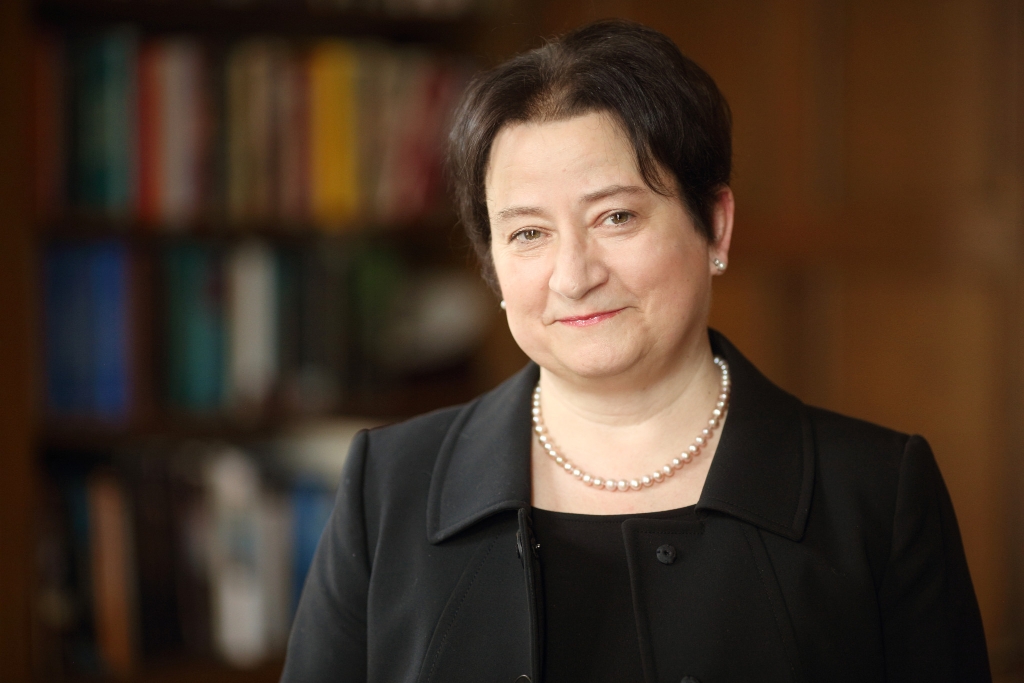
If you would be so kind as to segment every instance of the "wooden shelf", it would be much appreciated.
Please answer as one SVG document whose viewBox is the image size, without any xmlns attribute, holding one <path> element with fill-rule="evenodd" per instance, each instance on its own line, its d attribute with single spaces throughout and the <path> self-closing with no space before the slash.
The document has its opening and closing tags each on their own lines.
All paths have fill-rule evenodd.
<svg viewBox="0 0 1024 683">
<path fill-rule="evenodd" d="M 275 683 L 279 680 L 283 666 L 283 660 L 278 658 L 250 669 L 241 669 L 233 668 L 214 660 L 195 660 L 191 659 L 175 662 L 146 664 L 139 671 L 127 679 L 117 679 L 119 683 L 178 683 L 183 680 L 192 683 Z M 99 683 L 114 680 L 108 677 L 74 677 L 69 679 L 73 683 Z"/>
<path fill-rule="evenodd" d="M 194 439 L 216 439 L 245 443 L 271 437 L 297 425 L 336 418 L 363 418 L 382 423 L 398 421 L 439 408 L 469 401 L 482 390 L 468 371 L 461 371 L 442 376 L 434 376 L 398 384 L 382 390 L 351 395 L 332 411 L 325 413 L 301 413 L 269 409 L 257 414 L 195 414 L 161 411 L 135 417 L 124 422 L 105 422 L 88 418 L 49 418 L 37 427 L 37 442 L 43 450 L 63 452 L 103 452 L 153 439 L 189 440 Z"/>
<path fill-rule="evenodd" d="M 186 33 L 230 37 L 258 35 L 303 36 L 327 36 L 357 38 L 376 38 L 403 43 L 420 43 L 457 48 L 474 33 L 476 22 L 473 18 L 442 18 L 426 16 L 393 16 L 310 7 L 300 2 L 279 3 L 257 2 L 232 4 L 215 2 L 156 0 L 146 2 L 109 0 L 105 1 L 41 0 L 33 6 L 35 19 L 41 24 L 66 30 L 93 29 L 128 23 L 147 33 Z"/>
<path fill-rule="evenodd" d="M 445 210 L 420 220 L 392 224 L 372 222 L 342 226 L 337 229 L 328 229 L 309 223 L 292 223 L 276 220 L 237 222 L 198 220 L 179 227 L 158 226 L 131 219 L 121 219 L 71 212 L 67 215 L 39 222 L 37 230 L 44 240 L 91 240 L 113 238 L 155 243 L 185 239 L 231 241 L 253 236 L 280 241 L 307 241 L 317 239 L 356 239 L 360 238 L 414 240 L 432 236 L 461 234 L 454 214 Z"/>
</svg>

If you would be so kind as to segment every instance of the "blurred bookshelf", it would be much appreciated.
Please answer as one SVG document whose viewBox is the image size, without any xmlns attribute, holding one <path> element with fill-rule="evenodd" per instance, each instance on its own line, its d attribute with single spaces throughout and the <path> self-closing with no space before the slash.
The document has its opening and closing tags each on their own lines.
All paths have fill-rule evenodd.
<svg viewBox="0 0 1024 683">
<path fill-rule="evenodd" d="M 471 73 L 488 0 L 325 2 L 241 2 L 138 0 L 41 0 L 27 4 L 33 249 L 36 257 L 37 417 L 32 427 L 35 459 L 32 636 L 33 678 L 42 681 L 270 681 L 279 678 L 290 620 L 351 439 L 358 430 L 461 402 L 487 388 L 479 351 L 495 322 L 493 295 L 481 284 L 444 195 L 440 164 L 447 117 Z"/>
</svg>

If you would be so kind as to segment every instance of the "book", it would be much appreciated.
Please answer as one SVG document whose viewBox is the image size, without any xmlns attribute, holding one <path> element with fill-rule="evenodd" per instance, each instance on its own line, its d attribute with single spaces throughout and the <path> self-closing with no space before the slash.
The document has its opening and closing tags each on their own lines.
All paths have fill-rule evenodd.
<svg viewBox="0 0 1024 683">
<path fill-rule="evenodd" d="M 272 95 L 277 85 L 283 57 L 280 46 L 265 40 L 250 40 L 235 45 L 228 53 L 225 70 L 226 76 L 226 93 L 227 205 L 229 219 L 238 222 L 268 221 L 273 216 L 275 207 L 274 153 L 275 109 Z"/>
<path fill-rule="evenodd" d="M 205 62 L 202 49 L 196 41 L 188 39 L 161 39 L 144 43 L 139 54 L 138 152 L 139 176 L 139 217 L 143 222 L 179 230 L 199 217 L 202 205 L 206 138 L 209 117 L 205 92 Z"/>
<path fill-rule="evenodd" d="M 240 243 L 231 248 L 226 257 L 225 272 L 226 285 L 227 363 L 227 400 L 235 410 L 250 411 L 261 408 L 269 398 L 277 378 L 278 342 L 278 316 L 276 262 L 274 251 L 264 242 L 252 239 Z"/>
<path fill-rule="evenodd" d="M 139 657 L 144 660 L 174 656 L 183 650 L 184 644 L 183 626 L 180 618 L 178 588 L 175 575 L 178 564 L 178 548 L 175 542 L 176 519 L 172 496 L 173 475 L 170 454 L 162 448 L 148 446 L 134 448 L 121 460 L 133 517 L 134 541 L 136 552 L 136 573 L 138 584 L 138 617 Z"/>
<path fill-rule="evenodd" d="M 331 40 L 317 43 L 311 50 L 309 61 L 309 115 L 310 183 L 311 211 L 313 218 L 322 229 L 333 233 L 346 228 L 356 217 L 360 208 L 359 148 L 356 93 L 358 57 L 355 47 L 341 41 Z"/>
<path fill-rule="evenodd" d="M 178 448 L 172 456 L 170 464 L 170 511 L 173 521 L 173 542 L 175 562 L 173 566 L 177 612 L 181 627 L 184 653 L 205 657 L 213 654 L 213 647 L 210 586 L 210 552 L 211 516 L 204 478 L 204 465 L 209 447 L 201 443 L 189 443 Z"/>
<path fill-rule="evenodd" d="M 136 667 L 137 635 L 133 537 L 129 512 L 121 484 L 111 472 L 96 472 L 89 476 L 87 483 L 88 509 L 88 529 L 91 560 L 90 564 L 97 648 L 105 669 L 118 678 L 128 678 Z"/>
<path fill-rule="evenodd" d="M 264 486 L 261 491 L 259 503 L 259 537 L 258 562 L 265 614 L 264 628 L 267 653 L 283 652 L 286 647 L 292 619 L 293 554 L 293 511 L 286 491 Z"/>
<path fill-rule="evenodd" d="M 278 170 L 277 202 L 279 218 L 286 227 L 302 226 L 310 221 L 310 147 L 309 68 L 307 51 L 298 49 L 291 49 L 283 61 L 276 88 L 274 92 Z"/>
<path fill-rule="evenodd" d="M 162 192 L 164 184 L 163 173 L 164 168 L 165 98 L 163 76 L 164 42 L 154 41 L 143 45 L 139 50 L 138 61 L 138 126 L 137 130 L 139 175 L 138 184 L 138 218 L 144 222 L 154 225 L 162 220 Z"/>
<path fill-rule="evenodd" d="M 211 519 L 209 561 L 213 642 L 217 653 L 232 665 L 250 667 L 260 662 L 268 653 L 265 592 L 261 582 L 260 563 L 260 486 L 259 473 L 253 462 L 236 448 L 226 447 L 211 454 L 205 466 L 204 476 Z"/>
<path fill-rule="evenodd" d="M 169 248 L 163 255 L 166 313 L 165 326 L 167 399 L 171 406 L 191 412 L 217 411 L 223 405 L 224 365 L 223 297 L 220 260 L 212 247 L 197 243 L 182 243 Z"/>
<path fill-rule="evenodd" d="M 92 299 L 93 393 L 91 412 L 97 417 L 110 421 L 121 421 L 129 416 L 132 398 L 130 379 L 132 373 L 131 330 L 130 312 L 131 308 L 131 261 L 129 249 L 123 242 L 110 240 L 95 244 L 90 250 L 90 279 Z"/>
<path fill-rule="evenodd" d="M 90 284 L 90 262 L 88 248 L 77 244 L 56 244 L 48 247 L 44 259 L 44 329 L 46 380 L 46 401 L 48 411 L 57 416 L 81 416 L 90 413 L 92 402 L 92 294 Z"/>
<path fill-rule="evenodd" d="M 136 141 L 137 105 L 137 37 L 131 29 L 119 28 L 97 34 L 86 34 L 75 39 L 69 56 L 73 83 L 73 161 L 72 166 L 74 199 L 77 206 L 117 218 L 127 218 L 135 214 L 137 196 Z"/>
<path fill-rule="evenodd" d="M 45 346 L 48 409 L 56 415 L 91 417 L 109 421 L 120 421 L 127 418 L 131 407 L 131 384 L 130 255 L 127 246 L 114 240 L 90 244 L 58 244 L 47 248 L 44 267 L 44 290 Z"/>
</svg>

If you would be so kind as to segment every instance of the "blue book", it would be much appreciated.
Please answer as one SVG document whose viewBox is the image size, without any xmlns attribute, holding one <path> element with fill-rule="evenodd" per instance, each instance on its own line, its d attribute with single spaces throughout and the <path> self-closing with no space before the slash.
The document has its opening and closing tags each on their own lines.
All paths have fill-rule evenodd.
<svg viewBox="0 0 1024 683">
<path fill-rule="evenodd" d="M 292 611 L 296 608 L 320 538 L 326 526 L 333 509 L 334 497 L 331 492 L 314 482 L 300 482 L 294 488 L 291 495 L 294 530 L 294 551 Z"/>
<path fill-rule="evenodd" d="M 163 258 L 167 308 L 166 330 L 167 350 L 167 386 L 168 400 L 174 407 L 194 412 L 206 412 L 220 408 L 223 401 L 224 347 L 222 285 L 219 259 L 211 247 L 194 243 L 176 245 L 166 251 Z"/>
<path fill-rule="evenodd" d="M 52 245 L 46 251 L 44 265 L 44 310 L 46 385 L 46 402 L 49 411 L 56 415 L 70 416 L 88 414 L 92 403 L 93 344 L 92 325 L 92 298 L 89 285 L 90 267 L 89 250 L 84 245 Z"/>
<path fill-rule="evenodd" d="M 93 366 L 92 397 L 92 412 L 95 416 L 110 420 L 119 420 L 127 417 L 130 409 L 130 319 L 129 279 L 130 257 L 127 246 L 119 242 L 109 241 L 92 246 L 90 262 L 90 282 L 92 298 Z"/>
<path fill-rule="evenodd" d="M 137 194 L 135 161 L 137 156 L 137 38 L 130 29 L 117 29 L 77 39 L 71 52 L 71 66 L 73 77 L 73 196 L 78 206 L 101 211 L 110 215 L 126 215 L 134 209 Z"/>
</svg>

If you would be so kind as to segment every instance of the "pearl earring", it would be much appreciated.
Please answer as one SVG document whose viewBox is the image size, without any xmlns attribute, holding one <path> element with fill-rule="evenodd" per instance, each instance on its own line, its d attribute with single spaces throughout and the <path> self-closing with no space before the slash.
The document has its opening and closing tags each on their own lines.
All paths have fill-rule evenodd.
<svg viewBox="0 0 1024 683">
<path fill-rule="evenodd" d="M 506 304 L 505 300 L 501 300 L 500 304 L 500 308 L 503 310 L 506 310 Z"/>
<path fill-rule="evenodd" d="M 713 264 L 718 270 L 721 273 L 725 272 L 727 265 L 717 258 L 713 258 Z"/>
</svg>

